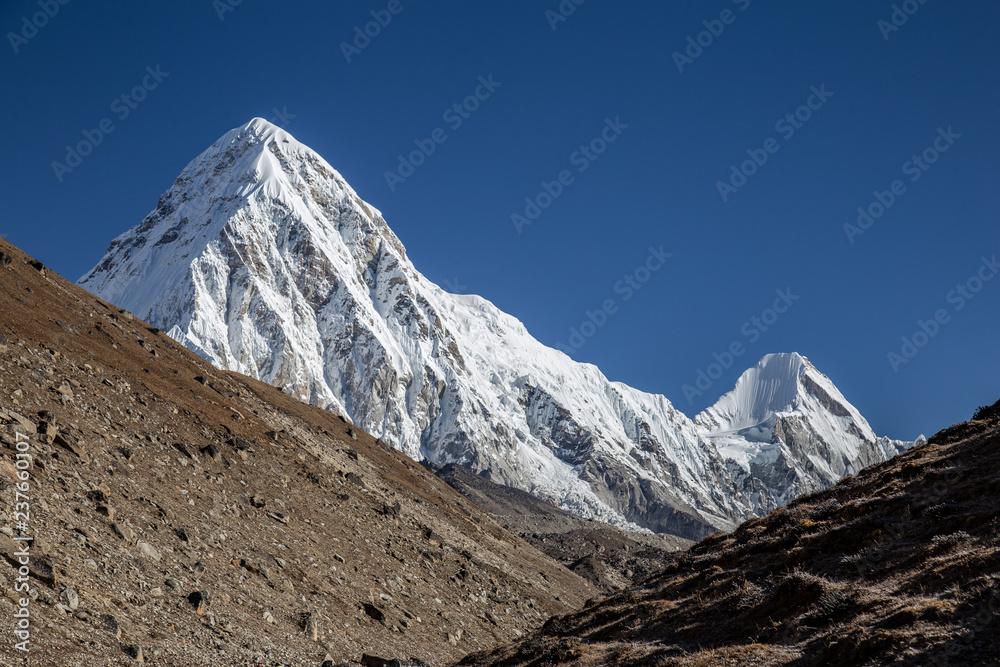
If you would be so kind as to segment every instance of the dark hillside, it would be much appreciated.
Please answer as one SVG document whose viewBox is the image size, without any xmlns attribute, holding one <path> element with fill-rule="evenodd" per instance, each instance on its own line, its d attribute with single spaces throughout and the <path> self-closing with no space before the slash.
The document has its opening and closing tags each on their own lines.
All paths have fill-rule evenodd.
<svg viewBox="0 0 1000 667">
<path fill-rule="evenodd" d="M 1000 532 L 997 525 L 1000 496 L 1000 403 L 978 410 L 974 420 L 947 428 L 921 446 L 845 480 L 829 490 L 799 500 L 764 517 L 743 523 L 732 535 L 712 535 L 687 552 L 672 556 L 662 573 L 629 590 L 589 605 L 584 611 L 553 618 L 539 631 L 508 647 L 467 657 L 461 665 L 730 665 L 1000 665 Z"/>
</svg>

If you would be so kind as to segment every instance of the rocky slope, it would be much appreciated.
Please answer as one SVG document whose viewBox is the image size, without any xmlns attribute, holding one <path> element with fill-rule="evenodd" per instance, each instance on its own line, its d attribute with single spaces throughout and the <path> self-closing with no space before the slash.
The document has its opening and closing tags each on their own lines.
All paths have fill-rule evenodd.
<svg viewBox="0 0 1000 667">
<path fill-rule="evenodd" d="M 661 574 L 609 599 L 590 601 L 584 611 L 553 618 L 529 638 L 492 652 L 468 656 L 459 664 L 510 667 L 545 664 L 702 666 L 709 665 L 807 666 L 814 665 L 996 665 L 1000 650 L 1000 535 L 997 511 L 1000 494 L 1000 402 L 978 411 L 972 421 L 944 429 L 924 444 L 845 480 L 828 490 L 799 499 L 763 518 L 749 520 L 730 535 L 715 535 L 667 562 Z"/>
<path fill-rule="evenodd" d="M 769 469 L 763 459 L 748 468 L 721 455 L 706 431 L 673 407 L 667 399 L 609 381 L 595 366 L 579 363 L 533 339 L 521 323 L 480 297 L 448 294 L 418 273 L 380 213 L 361 198 L 325 160 L 282 130 L 259 118 L 226 134 L 185 168 L 143 223 L 115 239 L 99 263 L 78 284 L 145 319 L 219 367 L 256 377 L 305 401 L 348 416 L 356 424 L 415 459 L 427 458 L 438 464 L 458 463 L 499 483 L 537 494 L 572 512 L 618 525 L 699 538 L 716 529 L 733 529 L 742 519 L 765 512 L 801 490 L 829 484 L 829 472 L 851 468 L 822 457 L 841 453 L 799 442 L 797 456 L 817 463 L 818 472 L 806 466 Z"/>
<path fill-rule="evenodd" d="M 511 533 L 428 471 L 331 412 L 312 407 L 249 377 L 216 369 L 160 331 L 79 289 L 0 239 L 0 628 L 0 664 L 79 666 L 136 664 L 139 655 L 153 665 L 319 665 L 328 656 L 334 664 L 370 655 L 419 659 L 438 665 L 517 637 L 553 614 L 577 608 L 597 589 Z M 14 613 L 27 598 L 31 632 L 28 657 L 14 647 Z M 18 514 L 19 454 L 30 454 L 27 527 Z M 22 534 L 33 536 L 26 592 L 17 592 Z"/>
<path fill-rule="evenodd" d="M 425 461 L 424 465 L 434 470 L 435 474 L 468 499 L 497 519 L 503 526 L 539 550 L 595 585 L 604 594 L 616 592 L 628 585 L 637 583 L 660 571 L 669 554 L 691 547 L 691 541 L 671 535 L 625 531 L 592 519 L 582 519 L 528 493 L 493 483 L 455 463 L 440 467 Z"/>
</svg>

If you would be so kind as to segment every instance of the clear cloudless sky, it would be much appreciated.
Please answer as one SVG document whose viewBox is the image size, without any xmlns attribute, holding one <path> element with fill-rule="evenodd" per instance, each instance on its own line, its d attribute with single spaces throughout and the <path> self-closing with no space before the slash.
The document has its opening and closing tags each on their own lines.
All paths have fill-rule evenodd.
<svg viewBox="0 0 1000 667">
<path fill-rule="evenodd" d="M 472 2 L 400 0 L 401 11 L 347 62 L 343 49 L 389 0 L 320 2 L 242 0 L 125 1 L 7 0 L 0 2 L 0 234 L 73 281 L 98 262 L 111 239 L 142 220 L 185 165 L 225 132 L 257 116 L 274 120 L 333 164 L 363 197 L 381 210 L 421 272 L 452 291 L 478 293 L 523 321 L 542 343 L 570 345 L 572 331 L 611 298 L 615 310 L 571 356 L 598 365 L 609 378 L 667 396 L 691 416 L 731 388 L 740 373 L 769 352 L 798 351 L 829 376 L 881 434 L 908 439 L 969 417 L 976 406 L 1000 399 L 1000 277 L 980 284 L 981 259 L 1000 255 L 1000 5 L 992 0 L 899 2 L 894 31 L 892 1 L 788 2 L 709 0 L 563 3 L 567 20 L 553 22 L 560 0 Z M 563 170 L 572 170 L 573 182 L 520 234 L 510 219 Z M 439 127 L 448 136 L 413 174 L 391 190 L 384 175 Z M 897 179 L 906 190 L 851 244 L 844 228 Z M 717 185 L 770 138 L 778 150 L 724 201 Z M 115 129 L 60 180 L 52 166 L 107 118 Z M 455 130 L 443 114 L 490 76 L 501 85 Z M 895 371 L 888 357 L 941 309 L 948 320 Z M 935 143 L 940 128 L 961 136 L 937 143 L 948 148 L 913 181 L 903 165 Z M 600 135 L 608 117 L 628 126 L 595 160 L 572 155 Z M 775 122 L 809 102 L 812 86 L 834 94 L 808 111 L 792 136 Z M 775 321 L 768 312 L 780 288 L 799 298 Z M 640 270 L 653 246 L 673 256 L 654 274 Z M 721 34 L 704 33 L 680 72 L 674 55 L 710 28 Z M 737 342 L 744 353 L 725 368 L 710 365 Z M 649 279 L 631 294 L 615 285 L 627 275 Z M 132 109 L 113 102 L 147 81 Z M 686 396 L 702 371 L 719 377 L 702 379 L 703 394 Z M 968 284 L 970 300 L 950 291 Z M 764 332 L 751 318 L 772 321 Z"/>
</svg>

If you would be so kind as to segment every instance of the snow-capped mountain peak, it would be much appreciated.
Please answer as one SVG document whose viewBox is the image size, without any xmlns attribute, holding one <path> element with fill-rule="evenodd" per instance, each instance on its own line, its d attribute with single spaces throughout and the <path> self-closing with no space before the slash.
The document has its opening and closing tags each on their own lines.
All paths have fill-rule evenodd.
<svg viewBox="0 0 1000 667">
<path fill-rule="evenodd" d="M 190 163 L 143 222 L 114 240 L 102 261 L 79 281 L 83 287 L 150 322 L 218 366 L 257 377 L 311 403 L 339 412 L 412 457 L 460 463 L 497 481 L 549 498 L 568 510 L 621 525 L 698 537 L 766 510 L 804 485 L 826 484 L 843 465 L 822 459 L 824 451 L 811 451 L 820 474 L 803 467 L 785 483 L 759 462 L 760 439 L 720 443 L 714 429 L 721 425 L 740 431 L 804 412 L 803 424 L 818 425 L 841 404 L 849 411 L 849 420 L 817 426 L 828 436 L 840 425 L 867 441 L 870 429 L 829 382 L 799 355 L 773 355 L 697 425 L 664 398 L 609 381 L 594 365 L 580 364 L 535 340 L 520 322 L 480 297 L 449 294 L 420 275 L 377 209 L 364 202 L 329 163 L 281 129 L 259 118 L 228 132 Z"/>
<path fill-rule="evenodd" d="M 736 431 L 769 421 L 775 414 L 803 408 L 813 399 L 833 414 L 844 417 L 849 416 L 865 429 L 865 435 L 874 440 L 875 436 L 862 416 L 843 396 L 834 384 L 805 358 L 797 353 L 767 354 L 753 367 L 743 373 L 732 390 L 723 395 L 715 404 L 697 416 L 696 421 L 714 431 Z"/>
<path fill-rule="evenodd" d="M 695 417 L 695 423 L 704 428 L 723 456 L 738 466 L 734 475 L 749 474 L 763 481 L 778 503 L 782 504 L 801 494 L 825 488 L 845 476 L 896 454 L 914 444 L 877 437 L 864 417 L 850 404 L 833 383 L 804 357 L 796 353 L 768 354 L 740 376 L 733 390 L 722 396 L 716 403 Z"/>
</svg>

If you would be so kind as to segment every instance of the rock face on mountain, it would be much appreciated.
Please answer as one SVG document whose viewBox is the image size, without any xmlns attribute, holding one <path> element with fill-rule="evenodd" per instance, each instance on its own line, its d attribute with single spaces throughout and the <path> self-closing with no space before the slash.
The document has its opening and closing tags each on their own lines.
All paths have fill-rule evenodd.
<svg viewBox="0 0 1000 667">
<path fill-rule="evenodd" d="M 365 202 L 325 160 L 282 130 L 258 118 L 224 135 L 186 167 L 144 222 L 114 240 L 101 262 L 78 282 L 81 286 L 150 322 L 220 368 L 238 371 L 268 382 L 305 401 L 339 413 L 414 458 L 463 465 L 499 483 L 540 495 L 575 513 L 626 527 L 638 527 L 697 539 L 714 530 L 727 529 L 792 497 L 799 489 L 830 484 L 844 464 L 822 458 L 841 454 L 837 442 L 827 453 L 797 436 L 789 440 L 789 457 L 770 468 L 756 440 L 730 447 L 729 457 L 721 455 L 713 435 L 673 407 L 667 399 L 609 381 L 595 366 L 579 363 L 533 339 L 520 322 L 480 297 L 449 294 L 420 275 L 379 212 Z M 781 423 L 782 430 L 813 423 L 812 418 Z"/>
<path fill-rule="evenodd" d="M 925 440 L 921 437 L 914 443 L 877 437 L 866 420 L 843 396 L 833 383 L 801 355 L 793 354 L 769 354 L 739 378 L 734 389 L 720 398 L 718 402 L 695 417 L 695 422 L 704 428 L 728 462 L 736 479 L 752 478 L 760 481 L 776 504 L 761 503 L 767 511 L 787 503 L 799 496 L 827 488 L 846 476 L 855 474 L 865 467 L 884 461 Z"/>
</svg>

